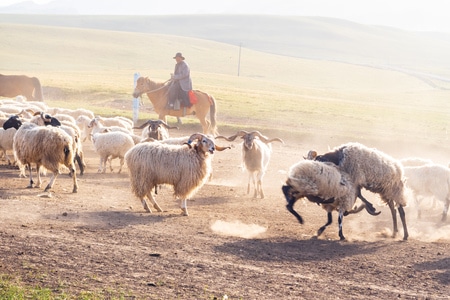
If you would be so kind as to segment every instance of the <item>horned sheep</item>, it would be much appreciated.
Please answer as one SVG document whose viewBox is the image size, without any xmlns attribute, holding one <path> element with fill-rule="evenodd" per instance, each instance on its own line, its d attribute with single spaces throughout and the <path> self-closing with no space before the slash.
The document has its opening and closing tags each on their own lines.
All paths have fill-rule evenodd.
<svg viewBox="0 0 450 300">
<path fill-rule="evenodd" d="M 284 143 L 280 138 L 275 138 L 269 139 L 258 131 L 246 132 L 248 131 L 241 130 L 231 137 L 217 136 L 216 139 L 223 138 L 229 141 L 234 141 L 239 136 L 244 140 L 242 144 L 242 166 L 247 170 L 248 174 L 247 194 L 250 194 L 250 184 L 253 183 L 254 191 L 253 197 L 256 198 L 259 196 L 263 199 L 265 195 L 262 186 L 262 179 L 266 172 L 271 156 L 272 149 L 270 142 L 276 141 Z"/>
<path fill-rule="evenodd" d="M 168 145 L 157 142 L 150 143 L 148 142 L 137 144 L 126 153 L 125 158 L 130 174 L 131 190 L 141 201 L 145 210 L 149 212 L 152 212 L 145 198 L 149 199 L 156 210 L 160 212 L 162 211 L 152 194 L 153 188 L 161 184 L 168 184 L 173 186 L 174 190 L 174 196 L 181 200 L 181 205 L 182 215 L 188 216 L 187 203 L 187 199 L 193 196 L 207 181 L 212 171 L 211 161 L 215 150 L 222 151 L 230 147 L 222 147 L 215 145 L 213 140 L 202 134 L 197 133 L 190 136 L 187 145 Z"/>
<path fill-rule="evenodd" d="M 77 192 L 78 187 L 74 164 L 73 141 L 71 137 L 61 129 L 54 127 L 43 127 L 26 121 L 15 134 L 13 143 L 14 155 L 16 161 L 23 165 L 27 165 L 30 173 L 30 183 L 28 187 L 32 188 L 34 184 L 32 177 L 31 163 L 36 164 L 36 168 L 38 179 L 37 183 L 34 187 L 40 187 L 41 183 L 40 170 L 41 166 L 54 173 L 45 190 L 51 189 L 59 173 L 59 169 L 61 165 L 65 165 L 70 170 L 73 180 L 73 193 Z"/>
<path fill-rule="evenodd" d="M 297 218 L 300 223 L 303 223 L 303 218 L 295 211 L 293 207 L 297 200 L 304 197 L 311 201 L 321 205 L 327 212 L 327 223 L 318 230 L 317 236 L 321 235 L 328 225 L 332 224 L 332 211 L 338 211 L 339 236 L 341 240 L 345 239 L 342 230 L 343 217 L 348 214 L 359 212 L 365 205 L 361 206 L 357 209 L 353 209 L 357 196 L 357 191 L 349 175 L 345 172 L 339 171 L 338 167 L 331 163 L 325 163 L 309 160 L 304 160 L 291 166 L 286 183 L 282 188 L 282 190 L 288 203 L 286 207 Z"/>
<path fill-rule="evenodd" d="M 111 172 L 113 172 L 112 163 L 112 159 L 116 158 L 120 158 L 120 167 L 118 173 L 120 173 L 122 169 L 124 163 L 124 159 L 125 153 L 135 145 L 134 141 L 129 134 L 123 132 L 117 131 L 110 131 L 112 132 L 96 133 L 92 135 L 92 142 L 95 150 L 100 157 L 100 163 L 98 171 L 100 173 L 106 173 L 106 162 L 109 161 L 110 167 Z"/>
<path fill-rule="evenodd" d="M 154 139 L 155 140 L 164 140 L 169 138 L 169 134 L 168 130 L 171 129 L 178 129 L 178 127 L 174 127 L 170 126 L 165 122 L 161 120 L 148 120 L 148 121 L 137 127 L 133 127 L 133 129 L 144 129 L 141 134 L 143 139 L 150 138 Z"/>
<path fill-rule="evenodd" d="M 420 219 L 420 210 L 418 196 L 424 197 L 431 196 L 440 201 L 444 204 L 444 208 L 442 214 L 441 220 L 443 223 L 446 219 L 450 203 L 450 170 L 447 166 L 436 164 L 425 164 L 425 165 L 410 167 L 404 167 L 404 173 L 406 180 L 406 186 L 412 191 L 417 207 L 418 216 Z"/>
<path fill-rule="evenodd" d="M 403 240 L 407 240 L 408 236 L 404 207 L 407 205 L 403 173 L 403 169 L 399 161 L 376 149 L 370 148 L 358 143 L 347 143 L 335 148 L 333 151 L 315 157 L 315 161 L 327 162 L 331 162 L 338 166 L 340 170 L 349 174 L 357 189 L 358 196 L 362 197 L 360 190 L 364 188 L 381 196 L 382 201 L 386 203 L 390 209 L 393 221 L 393 237 L 395 237 L 398 231 L 397 225 L 396 206 L 399 213 L 403 226 L 404 233 Z"/>
</svg>

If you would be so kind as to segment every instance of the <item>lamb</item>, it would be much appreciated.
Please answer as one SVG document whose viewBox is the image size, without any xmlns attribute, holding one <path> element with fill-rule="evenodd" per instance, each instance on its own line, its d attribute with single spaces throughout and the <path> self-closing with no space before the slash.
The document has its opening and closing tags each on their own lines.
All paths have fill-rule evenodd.
<svg viewBox="0 0 450 300">
<path fill-rule="evenodd" d="M 114 126 L 104 126 L 100 121 L 99 117 L 96 117 L 92 119 L 88 125 L 88 128 L 92 128 L 91 135 L 96 134 L 94 133 L 104 132 L 105 129 L 108 129 L 110 131 L 120 131 L 129 134 L 133 134 L 133 131 L 131 127 L 126 127 L 118 126 L 112 125 Z"/>
<path fill-rule="evenodd" d="M 40 170 L 41 166 L 54 173 L 45 190 L 46 191 L 51 189 L 59 173 L 59 166 L 64 165 L 70 170 L 73 180 L 73 193 L 77 192 L 78 187 L 74 164 L 73 141 L 70 136 L 59 128 L 51 127 L 43 127 L 26 121 L 19 129 L 14 136 L 13 147 L 15 160 L 23 165 L 27 165 L 30 172 L 30 183 L 28 188 L 32 188 L 34 184 L 32 176 L 31 164 L 35 162 L 38 179 L 37 183 L 35 187 L 40 187 L 41 183 Z"/>
<path fill-rule="evenodd" d="M 80 128 L 81 134 L 81 140 L 82 142 L 86 141 L 87 137 L 91 137 L 90 136 L 92 130 L 93 129 L 88 127 L 89 125 L 89 124 L 93 118 L 90 118 L 84 115 L 80 115 L 76 120 L 76 125 Z"/>
<path fill-rule="evenodd" d="M 106 173 L 106 163 L 108 159 L 110 163 L 110 169 L 112 173 L 113 171 L 112 164 L 111 160 L 115 158 L 120 158 L 120 167 L 118 173 L 120 173 L 122 169 L 124 163 L 124 159 L 125 153 L 135 145 L 134 141 L 129 134 L 118 131 L 113 131 L 109 132 L 101 133 L 96 133 L 92 135 L 92 140 L 95 150 L 100 156 L 100 163 L 98 171 L 100 173 Z"/>
<path fill-rule="evenodd" d="M 364 188 L 374 193 L 380 194 L 382 201 L 386 203 L 390 208 L 393 220 L 393 237 L 395 237 L 398 231 L 395 207 L 397 207 L 403 226 L 404 233 L 403 240 L 407 240 L 408 236 L 405 214 L 403 207 L 407 204 L 402 166 L 397 160 L 378 150 L 370 148 L 358 143 L 347 143 L 336 148 L 332 151 L 322 155 L 318 155 L 314 160 L 324 162 L 331 162 L 338 166 L 340 170 L 349 174 L 353 183 L 357 187 L 358 197 L 363 198 L 359 189 Z"/>
<path fill-rule="evenodd" d="M 351 213 L 356 213 L 363 209 L 365 205 L 360 206 L 359 208 L 353 209 L 357 196 L 357 190 L 352 181 L 349 174 L 339 171 L 338 167 L 331 163 L 325 163 L 309 160 L 305 160 L 291 166 L 285 186 L 283 185 L 282 190 L 288 203 L 286 207 L 298 220 L 303 225 L 303 218 L 295 211 L 293 207 L 296 201 L 303 197 L 322 206 L 327 212 L 327 223 L 318 230 L 317 236 L 321 235 L 328 225 L 332 224 L 332 211 L 337 209 L 338 213 L 339 234 L 340 240 L 345 240 L 342 230 L 342 224 L 344 216 Z"/>
<path fill-rule="evenodd" d="M 248 176 L 247 194 L 250 194 L 250 182 L 252 182 L 254 187 L 254 193 L 253 198 L 257 198 L 259 194 L 262 200 L 265 196 L 262 187 L 262 180 L 269 163 L 271 155 L 271 142 L 278 141 L 284 143 L 280 138 L 269 139 L 258 131 L 249 132 L 241 130 L 231 137 L 218 136 L 215 138 L 223 138 L 229 141 L 234 141 L 239 136 L 244 140 L 242 144 L 242 162 L 243 166 L 248 172 L 249 178 Z"/>
<path fill-rule="evenodd" d="M 149 120 L 146 122 L 138 127 L 133 127 L 133 129 L 140 129 L 145 128 L 142 132 L 142 138 L 151 138 L 157 140 L 164 140 L 169 138 L 168 128 L 169 129 L 178 129 L 178 127 L 172 127 L 170 126 L 165 122 L 161 120 Z"/>
<path fill-rule="evenodd" d="M 130 174 L 131 190 L 141 201 L 145 210 L 151 213 L 151 210 L 145 198 L 146 197 L 150 200 L 156 210 L 160 212 L 162 211 L 152 194 L 152 189 L 158 185 L 163 184 L 169 184 L 174 186 L 174 196 L 180 199 L 181 205 L 182 215 L 188 216 L 187 204 L 187 200 L 195 194 L 207 181 L 212 171 L 211 161 L 215 150 L 222 151 L 231 147 L 222 147 L 215 145 L 214 141 L 205 135 L 198 133 L 191 135 L 187 145 L 168 145 L 154 142 L 149 144 L 148 142 L 137 144 L 126 153 L 125 158 Z M 193 146 L 194 141 L 198 141 Z"/>
<path fill-rule="evenodd" d="M 406 185 L 412 192 L 417 205 L 418 217 L 420 218 L 420 213 L 419 202 L 417 197 L 420 196 L 424 197 L 431 196 L 444 203 L 444 207 L 441 220 L 442 222 L 446 221 L 448 211 L 450 203 L 450 169 L 445 166 L 437 164 L 426 164 L 426 165 L 410 167 L 404 167 L 404 173 L 406 180 Z"/>
</svg>

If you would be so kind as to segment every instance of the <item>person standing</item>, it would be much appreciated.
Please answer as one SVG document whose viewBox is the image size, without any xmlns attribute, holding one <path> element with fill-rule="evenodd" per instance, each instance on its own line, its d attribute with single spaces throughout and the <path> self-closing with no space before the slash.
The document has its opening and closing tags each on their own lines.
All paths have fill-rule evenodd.
<svg viewBox="0 0 450 300">
<path fill-rule="evenodd" d="M 173 58 L 177 61 L 176 62 L 174 73 L 170 75 L 172 81 L 168 93 L 168 103 L 169 109 L 174 109 L 175 100 L 180 99 L 182 102 L 183 106 L 190 106 L 189 97 L 188 93 L 192 88 L 192 81 L 190 75 L 190 69 L 188 65 L 185 61 L 185 57 L 183 57 L 182 53 L 178 52 Z"/>
</svg>

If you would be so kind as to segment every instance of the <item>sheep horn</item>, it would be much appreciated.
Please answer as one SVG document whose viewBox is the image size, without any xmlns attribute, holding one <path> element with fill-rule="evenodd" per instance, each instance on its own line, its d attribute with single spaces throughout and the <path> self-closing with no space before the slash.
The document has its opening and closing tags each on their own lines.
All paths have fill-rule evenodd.
<svg viewBox="0 0 450 300">
<path fill-rule="evenodd" d="M 241 137 L 248 134 L 248 132 L 243 130 L 238 131 L 235 135 L 234 135 L 227 138 L 228 137 L 222 136 L 217 136 L 216 139 L 218 138 L 222 138 L 227 140 L 228 141 L 233 141 L 237 138 L 235 137 L 241 136 Z"/>
<path fill-rule="evenodd" d="M 249 134 L 252 134 L 259 137 L 261 141 L 262 141 L 267 144 L 272 142 L 274 141 L 278 141 L 284 144 L 283 140 L 282 140 L 279 138 L 275 138 L 269 139 L 265 136 L 263 135 L 258 131 L 254 131 Z"/>
<path fill-rule="evenodd" d="M 148 121 L 144 123 L 140 126 L 138 127 L 133 127 L 133 129 L 141 129 L 145 127 L 145 126 L 149 124 L 150 121 Z"/>
<path fill-rule="evenodd" d="M 315 150 L 312 150 L 308 151 L 306 158 L 305 155 L 303 158 L 306 160 L 315 160 L 315 159 L 317 156 L 318 155 L 316 151 Z"/>
<path fill-rule="evenodd" d="M 224 146 L 226 147 L 215 145 L 215 150 L 219 151 L 223 151 L 227 149 L 231 149 L 231 147 L 229 146 Z"/>
<path fill-rule="evenodd" d="M 162 125 L 167 129 L 176 129 L 178 130 L 179 128 L 175 126 L 174 127 L 170 126 L 165 122 L 162 120 L 158 120 L 158 122 L 157 120 L 158 124 Z"/>
<path fill-rule="evenodd" d="M 192 135 L 191 135 L 187 143 L 190 145 L 193 141 L 197 139 L 202 139 L 200 138 L 204 137 L 204 135 L 200 133 L 196 133 Z"/>
</svg>

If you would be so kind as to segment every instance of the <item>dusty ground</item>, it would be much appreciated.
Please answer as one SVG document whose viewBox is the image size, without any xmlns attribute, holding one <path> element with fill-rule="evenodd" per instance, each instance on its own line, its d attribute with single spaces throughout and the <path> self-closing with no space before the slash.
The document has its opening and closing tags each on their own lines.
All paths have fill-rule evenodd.
<svg viewBox="0 0 450 300">
<path fill-rule="evenodd" d="M 151 214 L 145 213 L 141 204 L 130 192 L 127 168 L 120 174 L 115 173 L 97 174 L 98 160 L 89 141 L 84 143 L 88 167 L 84 176 L 79 177 L 79 192 L 72 195 L 71 179 L 65 174 L 59 177 L 50 196 L 41 189 L 26 189 L 28 179 L 18 177 L 18 171 L 3 164 L 0 168 L 0 274 L 9 274 L 29 285 L 47 287 L 57 291 L 75 294 L 92 291 L 111 297 L 124 296 L 129 299 L 221 299 L 225 296 L 232 299 L 450 299 L 450 223 L 439 224 L 442 204 L 438 203 L 436 208 L 424 211 L 422 220 L 416 220 L 413 208 L 406 209 L 411 238 L 406 242 L 401 241 L 402 233 L 395 239 L 389 237 L 392 225 L 389 209 L 379 205 L 378 198 L 370 197 L 382 214 L 374 218 L 365 212 L 344 218 L 344 233 L 348 240 L 343 242 L 338 240 L 336 220 L 319 239 L 314 239 L 315 231 L 327 221 L 325 211 L 309 202 L 297 203 L 296 208 L 306 220 L 303 226 L 285 209 L 285 200 L 280 189 L 290 165 L 299 160 L 313 145 L 283 137 L 287 141 L 284 146 L 274 143 L 272 160 L 264 182 L 266 199 L 253 199 L 246 194 L 246 175 L 239 170 L 240 152 L 235 142 L 236 147 L 216 154 L 213 161 L 214 177 L 188 203 L 190 217 L 182 217 L 177 202 L 171 197 L 171 187 L 162 188 L 157 199 L 165 212 Z M 191 134 L 182 130 L 173 136 Z"/>
</svg>

